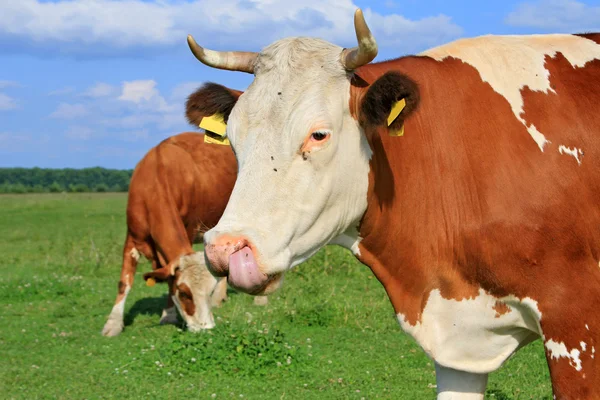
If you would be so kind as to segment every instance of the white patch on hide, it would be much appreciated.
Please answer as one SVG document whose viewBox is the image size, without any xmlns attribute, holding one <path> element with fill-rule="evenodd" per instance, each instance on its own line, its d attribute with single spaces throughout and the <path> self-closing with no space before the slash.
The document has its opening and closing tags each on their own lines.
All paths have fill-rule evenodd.
<svg viewBox="0 0 600 400">
<path fill-rule="evenodd" d="M 548 350 L 550 354 L 550 358 L 553 359 L 565 358 L 569 359 L 569 364 L 574 367 L 577 371 L 581 371 L 582 367 L 580 358 L 579 357 L 581 353 L 578 349 L 574 348 L 569 352 L 564 342 L 557 342 L 551 339 L 545 342 L 545 346 Z"/>
<path fill-rule="evenodd" d="M 139 261 L 140 258 L 140 254 L 138 250 L 134 247 L 135 248 L 132 248 L 130 252 L 130 256 L 136 261 Z"/>
<path fill-rule="evenodd" d="M 488 35 L 474 38 L 462 39 L 426 51 L 421 54 L 440 61 L 448 57 L 459 59 L 475 68 L 479 73 L 483 81 L 489 83 L 493 89 L 508 101 L 516 118 L 526 127 L 529 133 L 539 147 L 543 152 L 545 144 L 550 142 L 532 124 L 528 125 L 523 116 L 523 99 L 520 91 L 526 87 L 533 91 L 545 93 L 555 93 L 550 84 L 550 73 L 545 67 L 545 56 L 553 57 L 560 52 L 570 63 L 574 68 L 578 68 L 595 59 L 600 59 L 600 46 L 593 41 L 573 35 L 556 34 L 554 35 L 498 36 Z"/>
<path fill-rule="evenodd" d="M 563 145 L 560 145 L 558 150 L 560 154 L 565 154 L 573 156 L 576 160 L 579 165 L 581 165 L 581 161 L 579 157 L 584 155 L 582 154 L 584 154 L 582 150 L 574 147 L 573 149 L 570 148 Z"/>
<path fill-rule="evenodd" d="M 581 340 L 580 345 L 582 349 L 582 351 L 585 351 L 587 346 L 585 342 L 582 341 Z"/>
<path fill-rule="evenodd" d="M 475 373 L 488 373 L 497 369 L 517 349 L 541 336 L 540 322 L 541 314 L 535 301 L 527 297 L 521 300 L 513 296 L 497 298 L 480 289 L 477 297 L 462 300 L 444 299 L 439 290 L 431 291 L 419 323 L 413 326 L 406 321 L 403 314 L 397 314 L 402 329 L 413 337 L 430 357 L 440 364 L 452 369 Z M 497 313 L 494 307 L 497 301 L 505 303 L 511 311 L 496 317 Z"/>
<path fill-rule="evenodd" d="M 117 335 L 121 333 L 124 327 L 124 309 L 127 296 L 130 290 L 130 286 L 128 284 L 125 288 L 124 294 L 122 298 L 119 302 L 114 305 L 102 331 L 102 335 L 111 337 Z M 128 282 L 128 275 L 126 275 L 126 279 Z"/>
</svg>

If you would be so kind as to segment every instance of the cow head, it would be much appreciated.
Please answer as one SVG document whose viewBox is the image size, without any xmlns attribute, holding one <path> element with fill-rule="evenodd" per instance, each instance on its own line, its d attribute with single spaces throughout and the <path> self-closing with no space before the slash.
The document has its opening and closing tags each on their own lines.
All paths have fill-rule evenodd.
<svg viewBox="0 0 600 400">
<path fill-rule="evenodd" d="M 187 256 L 183 256 L 173 261 L 166 266 L 143 275 L 145 280 L 153 279 L 158 282 L 169 282 L 170 288 L 170 294 L 180 314 L 184 319 L 189 331 L 196 332 L 206 329 L 210 329 L 215 326 L 214 319 L 211 309 L 211 295 L 217 282 L 215 278 L 210 274 L 206 268 L 203 255 L 192 254 Z"/>
<path fill-rule="evenodd" d="M 245 92 L 239 96 L 228 116 L 227 134 L 238 160 L 238 177 L 226 209 L 218 224 L 204 235 L 205 253 L 210 271 L 217 276 L 228 276 L 229 285 L 251 294 L 268 294 L 280 286 L 285 270 L 305 261 L 327 243 L 337 243 L 356 251 L 358 242 L 358 226 L 367 206 L 369 163 L 372 152 L 365 130 L 366 125 L 383 124 L 401 90 L 393 85 L 395 80 L 406 80 L 401 76 L 385 76 L 369 87 L 367 83 L 356 85 L 355 69 L 371 61 L 377 55 L 377 45 L 367 26 L 361 11 L 357 10 L 354 21 L 359 46 L 351 49 L 344 49 L 322 40 L 309 38 L 289 38 L 278 41 L 258 53 L 221 53 L 202 48 L 188 35 L 188 42 L 193 53 L 203 63 L 213 67 L 254 73 L 254 80 Z M 371 113 L 366 119 L 360 115 L 365 111 Z"/>
</svg>

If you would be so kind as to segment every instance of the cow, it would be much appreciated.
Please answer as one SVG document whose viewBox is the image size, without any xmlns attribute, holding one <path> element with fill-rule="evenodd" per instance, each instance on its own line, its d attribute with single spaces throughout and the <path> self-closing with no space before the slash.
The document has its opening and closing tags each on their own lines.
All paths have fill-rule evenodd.
<svg viewBox="0 0 600 400">
<path fill-rule="evenodd" d="M 147 153 L 137 165 L 130 182 L 127 209 L 127 233 L 123 250 L 123 261 L 116 302 L 101 333 L 106 336 L 115 336 L 122 333 L 125 301 L 132 286 L 140 255 L 151 261 L 153 271 L 144 275 L 146 281 L 168 282 L 169 295 L 160 320 L 161 324 L 177 324 L 177 308 L 186 322 L 188 330 L 194 332 L 215 327 L 211 306 L 219 306 L 227 297 L 227 280 L 221 278 L 219 283 L 207 270 L 202 257 L 194 256 L 192 244 L 202 239 L 203 232 L 216 224 L 225 208 L 236 178 L 236 161 L 230 147 L 205 144 L 203 134 L 186 132 L 167 138 Z M 255 297 L 255 305 L 266 305 L 266 297 Z M 185 255 L 192 255 L 186 258 L 180 263 L 180 258 Z"/>
<path fill-rule="evenodd" d="M 379 49 L 359 9 L 353 18 L 359 46 L 345 49 L 320 39 L 303 37 L 280 39 L 259 52 L 220 52 L 200 47 L 190 35 L 187 42 L 194 56 L 209 67 L 255 74 L 247 90 L 231 101 L 210 90 L 198 95 L 196 108 L 211 116 L 216 100 L 228 122 L 226 131 L 238 163 L 238 177 L 222 219 L 204 235 L 204 252 L 211 274 L 227 277 L 231 287 L 255 295 L 269 294 L 279 287 L 286 271 L 307 259 L 328 243 L 343 246 L 370 268 L 386 290 L 402 330 L 414 338 L 435 364 L 438 399 L 483 399 L 489 373 L 499 368 L 516 350 L 541 337 L 556 399 L 600 399 L 600 357 L 595 358 L 596 340 L 600 340 L 600 70 L 600 34 L 489 36 L 461 39 L 417 54 L 371 64 Z"/>
</svg>

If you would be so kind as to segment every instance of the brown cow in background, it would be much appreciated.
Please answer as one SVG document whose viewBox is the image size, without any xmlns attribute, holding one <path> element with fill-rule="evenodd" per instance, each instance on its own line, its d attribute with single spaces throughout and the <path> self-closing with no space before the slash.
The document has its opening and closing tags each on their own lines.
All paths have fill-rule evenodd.
<svg viewBox="0 0 600 400">
<path fill-rule="evenodd" d="M 214 327 L 214 321 L 210 306 L 218 306 L 226 299 L 227 281 L 223 278 L 219 282 L 206 270 L 203 257 L 196 257 L 184 264 L 179 264 L 180 256 L 194 254 L 192 243 L 202 240 L 202 233 L 216 224 L 224 211 L 235 181 L 237 165 L 231 147 L 204 143 L 204 134 L 187 132 L 168 138 L 148 152 L 135 168 L 130 184 L 127 208 L 127 234 L 123 251 L 123 261 L 116 302 L 102 332 L 103 336 L 117 336 L 123 329 L 124 309 L 126 298 L 132 286 L 140 254 L 151 260 L 153 272 L 145 274 L 144 278 L 168 282 L 169 290 L 167 305 L 160 320 L 161 324 L 177 322 L 176 305 L 191 332 Z M 255 304 L 266 304 L 266 297 L 255 299 Z M 189 268 L 193 264 L 197 268 Z"/>
</svg>

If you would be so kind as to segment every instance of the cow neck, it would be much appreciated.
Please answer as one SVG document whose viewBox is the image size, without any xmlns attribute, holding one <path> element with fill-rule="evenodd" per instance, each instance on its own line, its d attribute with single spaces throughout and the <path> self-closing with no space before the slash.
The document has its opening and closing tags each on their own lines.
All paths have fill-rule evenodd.
<svg viewBox="0 0 600 400">
<path fill-rule="evenodd" d="M 440 233 L 439 221 L 444 221 L 445 211 L 438 201 L 440 194 L 435 187 L 435 164 L 436 150 L 428 120 L 422 119 L 420 107 L 405 122 L 405 133 L 403 137 L 391 137 L 385 127 L 369 129 L 366 133 L 372 152 L 367 199 L 368 205 L 360 226 L 359 260 L 370 267 L 385 288 L 396 312 L 403 314 L 408 323 L 414 324 L 418 322 L 429 293 L 435 288 L 441 288 L 443 296 L 458 299 L 476 297 L 479 289 L 471 284 L 454 268 L 441 268 L 440 266 L 452 264 L 454 255 L 451 229 Z M 356 108 L 369 85 L 386 72 L 396 70 L 414 79 L 419 85 L 422 93 L 431 93 L 432 88 L 428 86 L 427 69 L 434 65 L 431 59 L 420 57 L 408 57 L 364 67 L 356 73 L 362 86 L 351 101 Z M 442 290 L 446 281 L 451 282 L 446 291 Z"/>
</svg>

